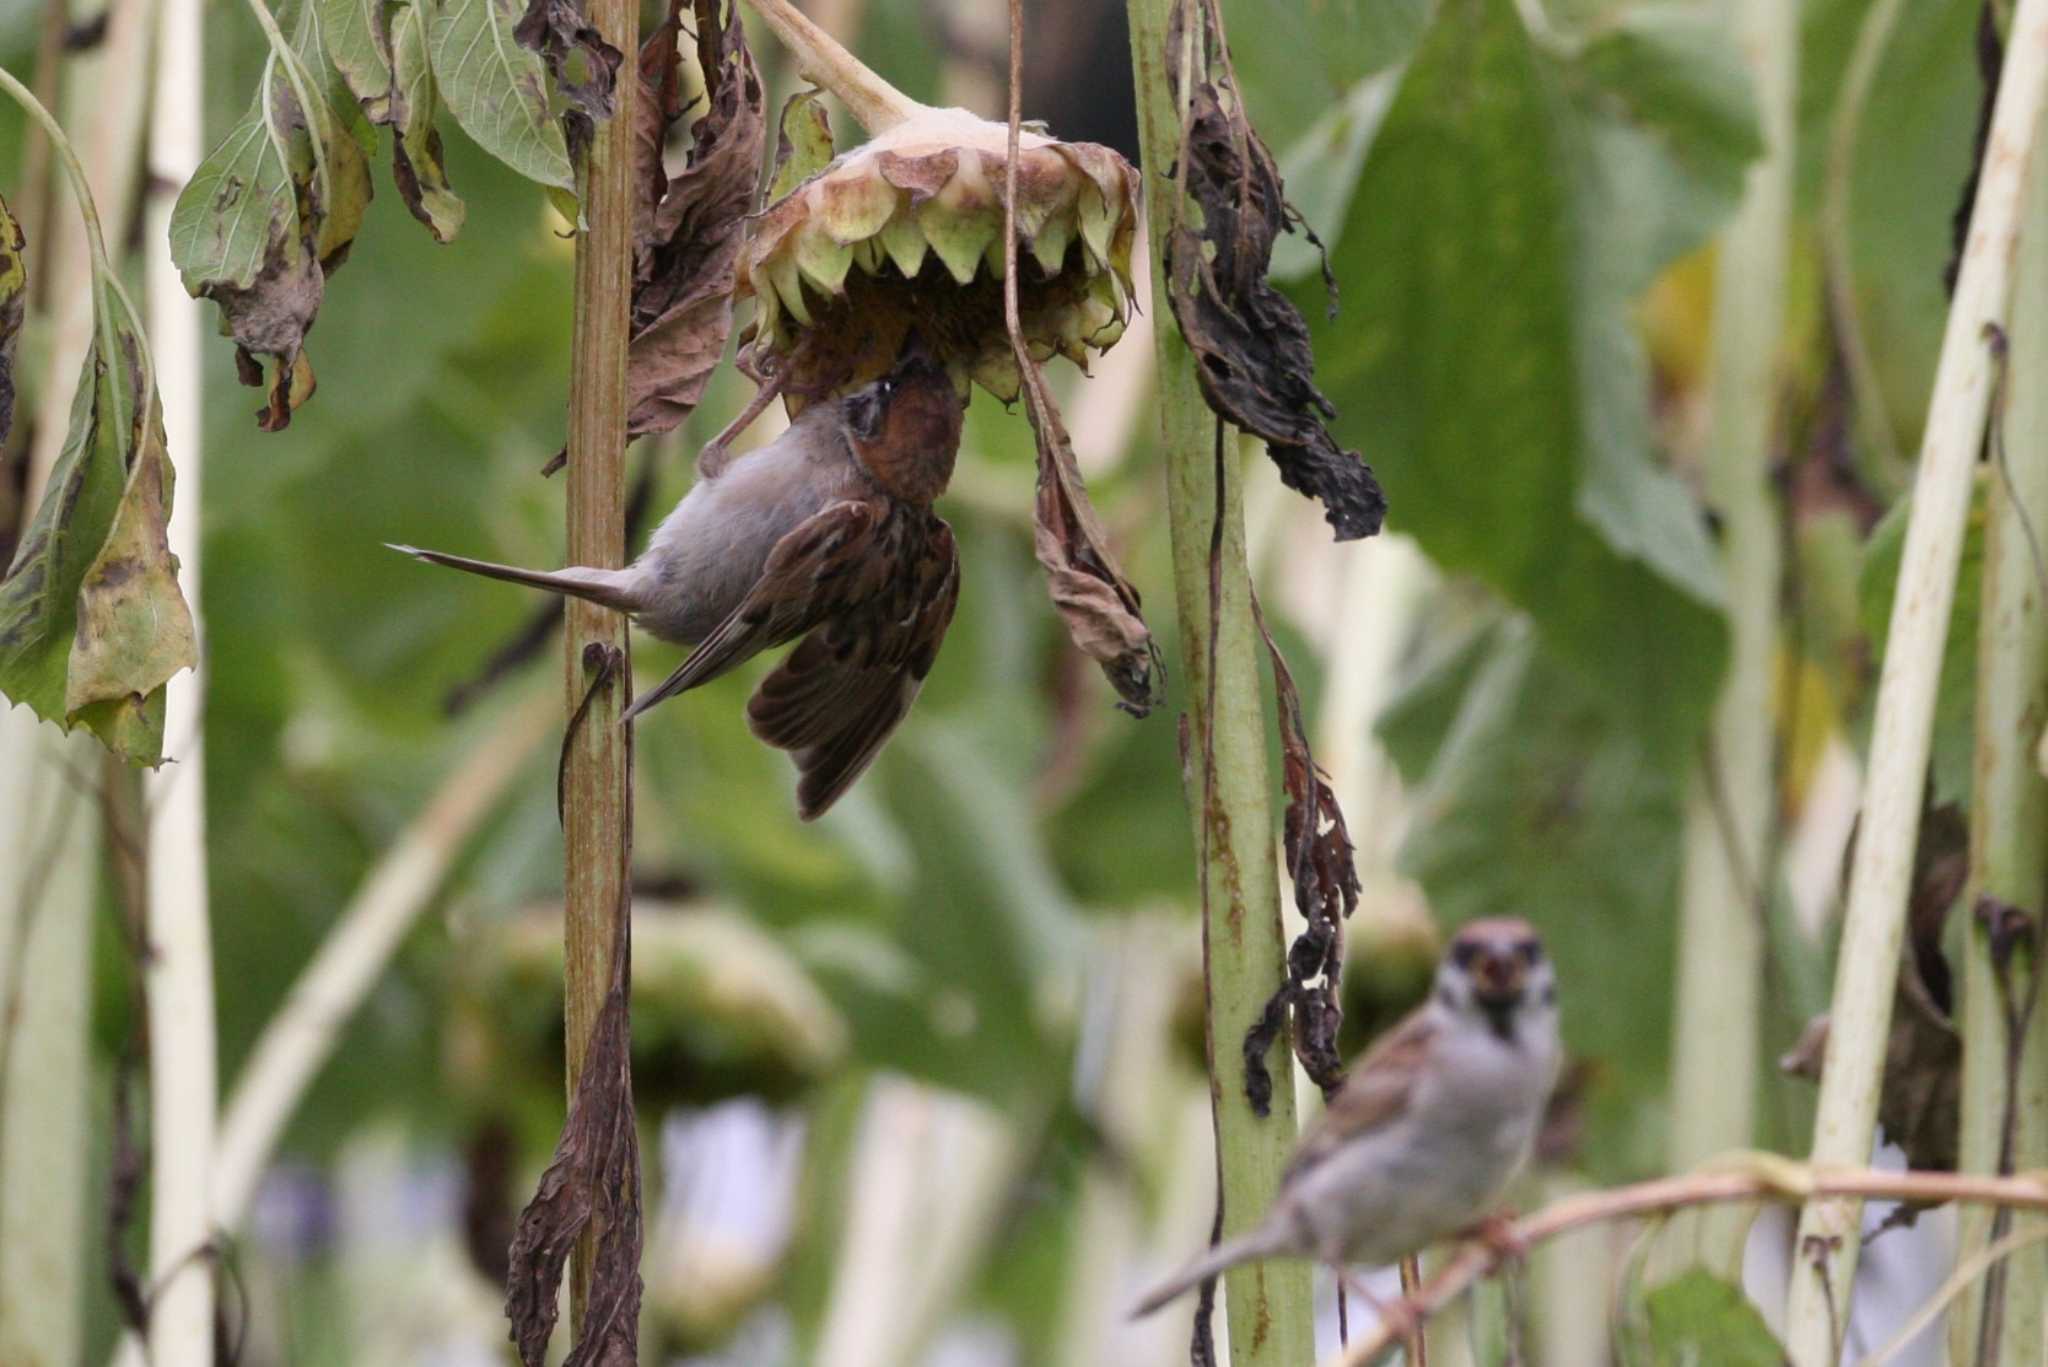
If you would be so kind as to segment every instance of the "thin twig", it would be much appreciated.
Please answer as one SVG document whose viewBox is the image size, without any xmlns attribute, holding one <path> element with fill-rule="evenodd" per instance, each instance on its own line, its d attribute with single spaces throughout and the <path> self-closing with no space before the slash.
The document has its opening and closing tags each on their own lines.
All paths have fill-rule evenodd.
<svg viewBox="0 0 2048 1367">
<path fill-rule="evenodd" d="M 1934 1295 L 1922 1304 L 1885 1345 L 1862 1360 L 1857 1367 L 1884 1367 L 1895 1360 L 1931 1325 L 1935 1322 L 1972 1282 L 2017 1251 L 2048 1238 L 2048 1223 L 2018 1231 L 1998 1240 L 1960 1263 L 1951 1276 Z"/>
<path fill-rule="evenodd" d="M 1776 1154 L 1744 1153 L 1727 1156 L 1694 1173 L 1565 1197 L 1512 1225 L 1512 1241 L 1529 1248 L 1582 1227 L 1702 1205 L 1764 1200 L 1795 1204 L 1822 1197 L 1937 1204 L 1952 1201 L 2048 1212 L 2048 1170 L 2002 1178 L 1938 1172 L 1861 1169 L 1820 1169 Z M 1499 1256 L 1491 1247 L 1468 1243 L 1405 1303 L 1420 1322 L 1457 1300 L 1496 1265 Z M 1333 1367 L 1362 1367 L 1380 1360 L 1399 1340 L 1399 1325 L 1384 1325 L 1333 1361 Z"/>
</svg>

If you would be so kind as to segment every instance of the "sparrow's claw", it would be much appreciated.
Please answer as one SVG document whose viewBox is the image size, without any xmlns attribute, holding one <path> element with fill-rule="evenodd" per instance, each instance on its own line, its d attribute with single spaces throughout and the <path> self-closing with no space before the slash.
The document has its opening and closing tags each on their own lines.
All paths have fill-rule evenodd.
<svg viewBox="0 0 2048 1367">
<path fill-rule="evenodd" d="M 1390 1300 L 1375 1293 L 1340 1264 L 1331 1265 L 1342 1289 L 1359 1298 L 1372 1309 L 1386 1330 L 1389 1341 L 1407 1341 L 1418 1333 L 1422 1323 L 1422 1314 L 1406 1294 L 1397 1296 Z"/>
<path fill-rule="evenodd" d="M 1501 1211 L 1487 1216 L 1478 1222 L 1460 1231 L 1457 1237 L 1480 1242 L 1493 1254 L 1496 1266 L 1505 1263 L 1519 1263 L 1526 1260 L 1530 1246 L 1517 1232 L 1512 1212 Z"/>
</svg>

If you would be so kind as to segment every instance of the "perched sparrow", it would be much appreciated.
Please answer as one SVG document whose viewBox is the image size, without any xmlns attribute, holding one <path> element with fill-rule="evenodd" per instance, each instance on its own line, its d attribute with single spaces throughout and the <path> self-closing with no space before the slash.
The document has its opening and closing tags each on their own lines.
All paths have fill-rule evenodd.
<svg viewBox="0 0 2048 1367">
<path fill-rule="evenodd" d="M 646 551 L 626 569 L 575 567 L 544 573 L 403 546 L 392 547 L 425 561 L 578 597 L 629 613 L 651 635 L 697 648 L 660 686 L 633 702 L 627 720 L 668 697 L 717 678 L 762 650 L 804 638 L 748 702 L 749 726 L 766 743 L 791 751 L 799 770 L 798 809 L 806 821 L 825 811 L 865 769 L 911 706 L 934 660 L 957 603 L 958 563 L 952 530 L 931 509 L 953 472 L 962 424 L 962 405 L 943 368 L 915 351 L 884 377 L 840 399 L 812 404 L 778 439 L 729 463 L 711 452 L 699 463 L 699 480 L 657 529 Z"/>
<path fill-rule="evenodd" d="M 1333 1264 L 1386 1265 L 1482 1220 L 1528 1157 L 1558 1070 L 1560 1054 L 1554 975 L 1533 928 L 1517 918 L 1475 921 L 1458 931 L 1440 965 L 1431 997 L 1369 1051 L 1299 1145 L 1273 1206 L 1260 1226 L 1215 1247 L 1141 1301 L 1133 1314 L 1148 1314 L 1218 1273 L 1245 1262 L 1278 1256 L 1302 1256 Z"/>
</svg>

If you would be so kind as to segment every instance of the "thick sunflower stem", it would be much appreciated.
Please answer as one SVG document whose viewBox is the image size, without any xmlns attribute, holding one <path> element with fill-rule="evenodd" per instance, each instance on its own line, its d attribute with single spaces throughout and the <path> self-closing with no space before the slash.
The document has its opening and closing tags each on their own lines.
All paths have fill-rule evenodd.
<svg viewBox="0 0 2048 1367">
<path fill-rule="evenodd" d="M 1269 767 L 1258 630 L 1253 622 L 1245 544 L 1241 463 L 1235 440 L 1224 440 L 1219 461 L 1216 424 L 1197 386 L 1193 357 L 1167 303 L 1165 238 L 1179 208 L 1170 169 L 1178 159 L 1180 124 L 1168 81 L 1167 27 L 1174 0 L 1131 0 L 1129 8 L 1151 247 L 1153 321 L 1158 380 L 1155 401 L 1162 420 L 1182 660 L 1180 692 L 1189 722 L 1187 785 L 1202 852 L 1208 1043 L 1226 1237 L 1257 1223 L 1273 1200 L 1296 1137 L 1295 1068 L 1283 1051 L 1271 1060 L 1272 1093 L 1268 1115 L 1257 1115 L 1247 1097 L 1241 1044 L 1284 974 L 1284 949 L 1274 848 L 1273 776 Z M 1225 1277 L 1225 1302 L 1234 1367 L 1293 1367 L 1314 1357 L 1309 1269 L 1303 1262 L 1252 1264 Z M 1218 580 L 1211 602 L 1212 534 L 1216 537 Z"/>
<path fill-rule="evenodd" d="M 878 136 L 916 116 L 927 108 L 894 88 L 787 0 L 749 0 L 750 5 L 797 59 L 799 72 L 808 80 L 836 95 L 871 136 Z"/>
<path fill-rule="evenodd" d="M 2048 363 L 2048 180 L 2038 145 L 2029 183 L 2012 309 L 2011 335 L 1988 479 L 1986 537 L 1980 606 L 1969 908 L 1987 897 L 2039 918 L 2048 916 L 2048 784 L 2036 764 L 2036 753 L 2048 715 L 2048 605 L 2040 539 L 2048 530 L 2048 396 L 2038 384 L 2017 381 Z M 2015 953 L 2010 966 L 2011 999 L 2001 985 L 1990 927 L 1973 915 L 1966 937 L 1961 1015 L 1964 1053 L 1960 1171 L 2021 1171 L 2048 1166 L 2048 1013 L 2037 1004 L 2023 1036 L 2017 1075 L 2009 1077 L 2009 1008 L 2021 1008 L 2041 956 Z M 1963 1296 L 1950 1318 L 1952 1361 L 2010 1367 L 2037 1360 L 2048 1303 L 2048 1250 L 2029 1246 Z M 1960 1211 L 1958 1258 L 1966 1259 L 1998 1239 L 2001 1219 L 1989 1209 Z"/>
<path fill-rule="evenodd" d="M 2014 19 L 1965 249 L 1928 412 L 1877 699 L 1867 776 L 1831 1009 L 1832 1025 L 1811 1154 L 1816 1166 L 1849 1166 L 1865 1161 L 1871 1150 L 1931 741 L 1933 713 L 1972 488 L 1992 389 L 2000 365 L 1992 331 L 2005 325 L 2025 179 L 2048 87 L 2048 0 L 2021 0 Z M 1832 1196 L 1809 1202 L 1801 1217 L 1788 1305 L 1787 1346 L 1795 1367 L 1833 1367 L 1860 1252 L 1860 1200 Z"/>
<path fill-rule="evenodd" d="M 631 820 L 631 732 L 620 720 L 631 693 L 627 618 L 612 610 L 572 598 L 565 613 L 565 703 L 570 722 L 561 760 L 565 851 L 565 1023 L 567 1090 L 573 1100 L 598 1017 L 614 980 L 613 955 L 627 908 Z M 568 564 L 619 568 L 625 556 L 626 375 L 633 254 L 635 104 L 639 94 L 630 64 L 615 90 L 614 115 L 598 125 L 588 154 L 583 201 L 586 229 L 576 242 L 566 505 Z M 639 51 L 637 0 L 589 0 L 588 17 L 606 42 L 624 54 Z M 598 1231 L 593 1220 L 575 1247 L 570 1278 L 572 1323 L 580 1338 Z"/>
</svg>

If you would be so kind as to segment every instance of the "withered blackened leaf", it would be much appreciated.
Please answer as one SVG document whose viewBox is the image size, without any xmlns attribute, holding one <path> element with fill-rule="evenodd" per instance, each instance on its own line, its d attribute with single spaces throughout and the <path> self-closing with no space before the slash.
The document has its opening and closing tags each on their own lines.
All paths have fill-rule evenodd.
<svg viewBox="0 0 2048 1367">
<path fill-rule="evenodd" d="M 1264 440 L 1286 486 L 1321 502 L 1339 541 L 1374 535 L 1383 523 L 1387 501 L 1369 465 L 1338 445 L 1325 424 L 1336 411 L 1312 380 L 1314 361 L 1308 330 L 1298 311 L 1267 279 L 1274 241 L 1290 217 L 1274 160 L 1243 115 L 1241 97 L 1226 112 L 1215 84 L 1199 78 L 1192 91 L 1182 170 L 1188 194 L 1200 211 L 1201 224 L 1176 223 L 1168 236 L 1168 294 L 1173 313 L 1196 356 L 1199 384 L 1212 411 Z M 1220 46 L 1224 35 L 1210 32 L 1204 39 Z M 1168 73 L 1178 73 L 1178 62 L 1167 62 Z"/>
<path fill-rule="evenodd" d="M 435 120 L 440 100 L 430 63 L 424 20 L 412 5 L 405 5 L 392 18 L 390 38 L 394 63 L 394 79 L 389 100 L 391 122 L 397 132 L 392 141 L 394 179 L 411 214 L 431 231 L 437 241 L 445 243 L 455 238 L 466 216 L 466 206 L 451 188 L 445 165 L 442 143 Z"/>
<path fill-rule="evenodd" d="M 1264 1053 L 1278 1027 L 1282 1004 L 1292 1009 L 1294 1051 L 1307 1073 L 1328 1098 L 1343 1083 L 1344 1071 L 1337 1041 L 1342 1019 L 1340 999 L 1344 920 L 1356 909 L 1361 891 L 1351 838 L 1334 792 L 1311 755 L 1300 694 L 1254 594 L 1254 616 L 1266 645 L 1275 683 L 1283 761 L 1283 782 L 1288 798 L 1283 827 L 1283 845 L 1303 930 L 1289 950 L 1286 977 L 1246 1041 L 1247 1090 L 1262 1115 L 1261 1095 L 1270 1095 L 1270 1082 L 1265 1077 Z"/>
<path fill-rule="evenodd" d="M 257 415 L 263 431 L 281 430 L 314 388 L 312 370 L 301 349 L 323 299 L 325 279 L 342 263 L 361 223 L 372 193 L 367 163 L 353 130 L 363 118 L 354 99 L 326 59 L 312 5 L 303 8 L 292 47 L 314 107 L 303 111 L 278 54 L 268 57 L 251 109 L 202 163 L 177 200 L 170 226 L 171 250 L 189 292 L 215 301 L 221 309 L 222 327 L 236 342 L 239 375 L 252 386 L 265 383 L 256 356 L 274 358 L 265 408 Z"/>
<path fill-rule="evenodd" d="M 570 157 L 575 162 L 582 148 L 587 147 L 596 122 L 611 117 L 615 84 L 623 58 L 588 20 L 577 0 L 529 0 L 528 8 L 513 30 L 517 43 L 540 55 L 566 104 L 561 117 Z"/>
<path fill-rule="evenodd" d="M 631 1085 L 629 1000 L 623 982 L 616 982 L 600 1011 L 562 1136 L 535 1195 L 521 1215 L 511 1251 L 506 1305 L 512 1337 L 524 1367 L 542 1367 L 557 1317 L 560 1285 L 571 1252 L 587 1224 L 597 1221 L 597 1245 L 580 1336 L 564 1367 L 633 1367 L 637 1354 L 637 1332 L 642 1286 L 638 1268 L 641 1246 L 640 1175 L 635 1114 Z"/>
<path fill-rule="evenodd" d="M 1905 1150 L 1910 1168 L 1953 1172 L 1959 1153 L 1962 1042 L 1953 1020 L 1952 972 L 1940 948 L 1946 919 L 1968 878 L 1968 828 L 1958 806 L 1944 803 L 1925 811 L 1916 848 L 1913 888 L 1909 900 L 1906 952 L 1901 956 L 1879 1100 L 1879 1120 L 1887 1138 Z M 1779 1061 L 1782 1071 L 1817 1082 L 1821 1077 L 1829 1035 L 1829 1017 L 1824 1014 L 1811 1019 L 1794 1048 Z"/>
<path fill-rule="evenodd" d="M 635 280 L 628 368 L 629 435 L 663 432 L 678 426 L 697 405 L 721 357 L 731 330 L 735 266 L 761 162 L 765 136 L 763 87 L 738 22 L 721 25 L 717 0 L 696 0 L 695 15 L 698 54 L 707 89 L 706 109 L 690 128 L 692 143 L 686 168 L 670 179 L 660 158 L 669 128 L 682 116 L 676 88 L 678 15 L 673 10 L 640 53 L 641 116 L 635 139 L 640 191 L 635 228 Z"/>
<path fill-rule="evenodd" d="M 14 360 L 24 317 L 27 283 L 24 254 L 25 240 L 23 232 L 4 199 L 0 199 L 0 442 L 4 442 L 11 432 L 16 392 L 14 377 Z"/>
</svg>

